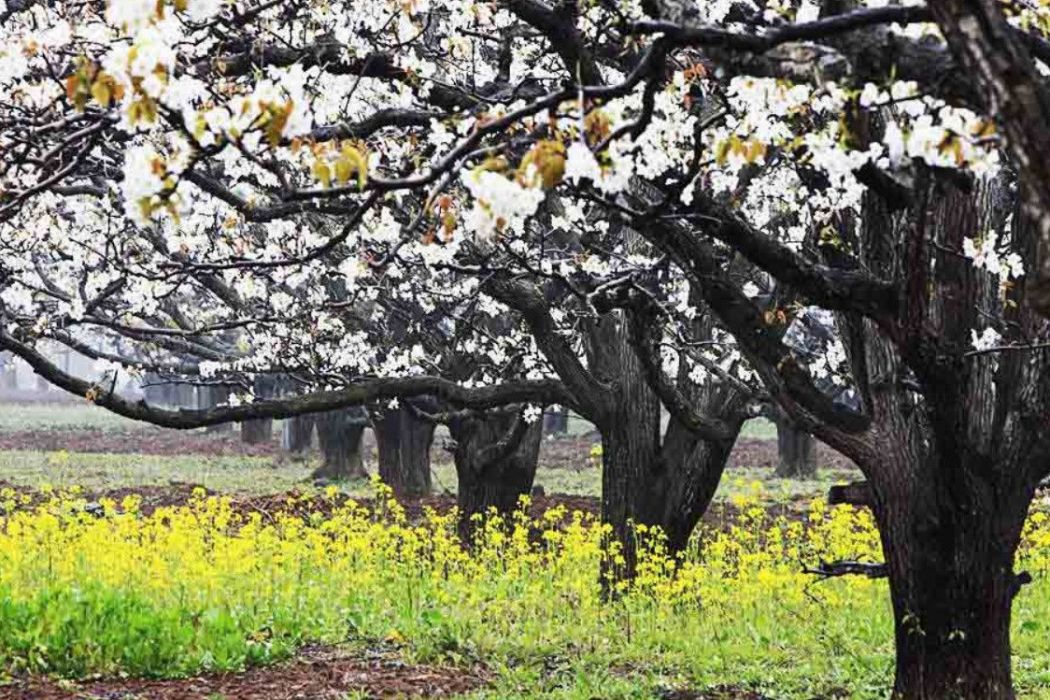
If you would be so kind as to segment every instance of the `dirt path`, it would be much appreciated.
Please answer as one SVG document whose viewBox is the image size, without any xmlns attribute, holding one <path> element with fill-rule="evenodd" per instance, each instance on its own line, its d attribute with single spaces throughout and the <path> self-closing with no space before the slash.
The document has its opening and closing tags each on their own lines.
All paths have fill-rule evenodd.
<svg viewBox="0 0 1050 700">
<path fill-rule="evenodd" d="M 0 700 L 217 700 L 342 700 L 350 692 L 362 693 L 369 698 L 437 698 L 469 692 L 485 685 L 489 679 L 484 669 L 469 669 L 405 664 L 394 653 L 374 653 L 354 654 L 331 647 L 306 647 L 292 660 L 235 674 L 208 674 L 179 680 L 105 680 L 74 683 L 54 681 L 38 677 L 17 679 L 9 686 L 0 686 Z"/>
</svg>

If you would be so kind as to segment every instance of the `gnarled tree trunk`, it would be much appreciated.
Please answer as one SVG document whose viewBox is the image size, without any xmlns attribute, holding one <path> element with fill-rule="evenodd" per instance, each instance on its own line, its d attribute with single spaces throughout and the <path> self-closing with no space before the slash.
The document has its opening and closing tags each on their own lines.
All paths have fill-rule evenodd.
<svg viewBox="0 0 1050 700">
<path fill-rule="evenodd" d="M 636 572 L 639 541 L 635 525 L 658 526 L 666 537 L 667 552 L 672 556 L 685 549 L 692 533 L 713 498 L 729 455 L 743 422 L 739 409 L 744 398 L 734 388 L 714 382 L 687 390 L 696 410 L 706 416 L 723 418 L 732 433 L 723 440 L 702 439 L 675 417 L 671 417 L 661 438 L 661 402 L 646 379 L 637 351 L 628 346 L 623 348 L 618 363 L 620 368 L 615 399 L 598 426 L 602 436 L 602 521 L 611 526 L 612 541 L 621 549 L 622 563 L 615 557 L 607 557 L 603 564 L 603 580 L 633 578 Z M 679 379 L 684 380 L 687 370 L 682 362 Z"/>
<path fill-rule="evenodd" d="M 368 477 L 364 467 L 362 451 L 362 436 L 368 421 L 364 409 L 354 407 L 326 412 L 316 416 L 316 425 L 323 462 L 312 474 L 312 478 L 333 481 L 364 479 Z"/>
<path fill-rule="evenodd" d="M 953 484 L 957 479 L 980 481 L 984 467 L 963 460 L 963 464 L 943 465 L 916 478 L 903 475 L 894 483 L 883 482 L 875 487 L 875 511 L 888 567 L 894 616 L 897 655 L 894 698 L 911 699 L 1013 700 L 1009 635 L 1012 602 L 1023 581 L 1012 569 L 1031 495 L 1020 485 L 1013 493 L 979 489 L 962 498 Z"/>
<path fill-rule="evenodd" d="M 715 494 L 734 440 L 719 442 L 700 440 L 672 424 L 662 445 L 659 438 L 659 412 L 624 403 L 613 426 L 602 430 L 602 520 L 610 525 L 612 541 L 620 543 L 623 564 L 608 561 L 603 564 L 603 577 L 630 579 L 636 574 L 638 538 L 635 525 L 658 526 L 666 537 L 667 552 L 672 555 L 684 551 L 692 534 Z"/>
<path fill-rule="evenodd" d="M 775 473 L 776 477 L 787 478 L 807 479 L 816 477 L 815 440 L 811 435 L 801 430 L 786 418 L 781 418 L 776 421 L 778 448 L 778 461 Z"/>
<path fill-rule="evenodd" d="M 376 436 L 380 477 L 398 496 L 415 497 L 429 495 L 432 490 L 432 482 L 430 460 L 430 448 L 433 441 L 434 424 L 415 415 L 409 407 L 402 405 L 396 408 L 378 407 L 371 411 L 373 415 L 373 428 Z"/>
<path fill-rule="evenodd" d="M 888 572 L 895 623 L 896 655 L 894 699 L 1012 700 L 1009 633 L 1012 601 L 1024 579 L 1013 570 L 1016 550 L 1036 483 L 1046 472 L 1050 457 L 1048 425 L 1028 417 L 1050 415 L 1049 356 L 1013 354 L 968 354 L 972 336 L 999 312 L 1005 333 L 1037 330 L 1023 304 L 1023 288 L 1010 289 L 1011 303 L 1006 307 L 998 280 L 972 267 L 964 256 L 939 252 L 962 250 L 964 238 L 984 235 L 1007 220 L 1008 211 L 994 181 L 978 181 L 970 189 L 922 171 L 913 209 L 902 215 L 886 211 L 877 197 L 867 194 L 860 233 L 864 267 L 886 279 L 900 279 L 908 296 L 904 316 L 912 335 L 906 342 L 894 342 L 867 320 L 845 314 L 840 321 L 856 384 L 873 419 L 869 449 L 858 450 L 858 465 L 865 473 Z M 1015 216 L 1013 228 L 1002 232 L 1024 251 L 1024 217 Z"/>
<path fill-rule="evenodd" d="M 520 497 L 531 492 L 536 473 L 542 430 L 540 420 L 528 425 L 521 417 L 506 412 L 494 413 L 480 417 L 458 418 L 450 422 L 449 430 L 456 443 L 454 457 L 458 480 L 457 501 L 459 512 L 459 532 L 464 541 L 471 541 L 475 516 L 493 510 L 504 515 L 513 512 L 518 505 Z"/>
</svg>

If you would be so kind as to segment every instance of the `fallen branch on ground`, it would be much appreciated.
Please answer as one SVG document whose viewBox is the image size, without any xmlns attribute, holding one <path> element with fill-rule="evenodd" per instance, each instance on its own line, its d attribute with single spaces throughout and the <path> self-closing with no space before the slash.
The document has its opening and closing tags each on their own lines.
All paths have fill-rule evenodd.
<svg viewBox="0 0 1050 700">
<path fill-rule="evenodd" d="M 888 576 L 887 564 L 844 560 L 832 562 L 821 561 L 817 567 L 803 567 L 803 573 L 816 575 L 825 578 L 837 577 L 847 575 L 864 575 L 870 578 L 884 578 Z"/>
</svg>

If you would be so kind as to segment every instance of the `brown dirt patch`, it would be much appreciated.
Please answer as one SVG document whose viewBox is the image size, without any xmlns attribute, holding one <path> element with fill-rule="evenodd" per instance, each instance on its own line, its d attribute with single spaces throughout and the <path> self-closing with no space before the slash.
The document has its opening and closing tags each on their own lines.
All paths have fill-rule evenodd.
<svg viewBox="0 0 1050 700">
<path fill-rule="evenodd" d="M 271 666 L 255 668 L 236 674 L 207 674 L 185 679 L 169 680 L 105 680 L 70 683 L 35 677 L 16 679 L 12 685 L 0 688 L 0 700 L 217 700 L 341 700 L 349 692 L 363 693 L 370 698 L 435 698 L 468 692 L 484 686 L 489 680 L 484 670 L 405 664 L 395 654 L 379 653 L 352 654 L 335 648 L 314 646 L 303 648 L 294 659 Z"/>
<path fill-rule="evenodd" d="M 242 513 L 260 512 L 267 520 L 281 513 L 292 514 L 304 517 L 317 512 L 327 515 L 351 499 L 367 507 L 374 505 L 371 498 L 352 498 L 338 493 L 333 499 L 313 494 L 309 500 L 304 500 L 304 492 L 294 491 L 257 496 L 230 495 L 232 509 Z M 182 482 L 172 482 L 168 485 L 124 487 L 111 489 L 81 491 L 79 497 L 90 503 L 104 498 L 116 501 L 119 510 L 121 501 L 128 496 L 140 497 L 139 512 L 148 516 L 161 507 L 185 505 L 199 485 Z M 552 508 L 563 507 L 567 512 L 580 511 L 596 514 L 600 511 L 600 500 L 594 497 L 563 494 L 533 496 L 529 515 L 537 519 Z M 410 522 L 419 522 L 428 508 L 444 515 L 457 505 L 455 495 L 435 494 L 427 497 L 398 499 Z M 30 495 L 29 503 L 18 505 L 18 509 L 29 509 L 51 498 L 47 493 L 0 479 L 0 488 L 11 488 L 17 493 Z M 221 495 L 213 490 L 203 489 L 207 495 Z"/>
<path fill-rule="evenodd" d="M 691 690 L 681 690 L 667 691 L 659 696 L 659 700 L 771 700 L 769 697 L 748 689 L 735 686 L 719 686 L 714 688 L 701 691 Z"/>
<path fill-rule="evenodd" d="M 63 450 L 75 453 L 142 454 L 153 455 L 265 456 L 280 458 L 284 455 L 277 440 L 251 446 L 242 442 L 236 429 L 221 433 L 209 433 L 201 431 L 183 431 L 149 427 L 133 431 L 111 431 L 80 429 L 45 429 L 0 433 L 0 450 L 58 451 Z M 545 439 L 540 451 L 540 465 L 547 468 L 576 470 L 593 467 L 595 459 L 591 457 L 591 448 L 601 440 L 595 432 L 582 435 Z M 777 460 L 777 441 L 753 438 L 741 438 L 736 443 L 728 461 L 728 467 L 775 468 Z M 850 460 L 824 445 L 817 443 L 817 462 L 823 468 L 849 470 L 854 468 Z M 450 459 L 437 440 L 434 445 L 432 459 L 438 463 Z M 364 449 L 375 463 L 375 441 L 369 431 L 365 437 Z"/>
<path fill-rule="evenodd" d="M 238 432 L 212 433 L 151 428 L 140 430 L 122 431 L 46 429 L 0 433 L 0 450 L 58 451 L 63 450 L 76 453 L 141 454 L 154 455 L 176 455 L 197 454 L 215 456 L 231 455 L 244 456 L 263 456 L 276 454 L 280 448 L 278 442 L 250 445 L 241 442 Z"/>
<path fill-rule="evenodd" d="M 232 509 L 243 514 L 261 513 L 264 521 L 273 523 L 279 514 L 292 514 L 306 519 L 317 512 L 327 516 L 351 499 L 370 509 L 374 504 L 372 499 L 352 498 L 340 493 L 334 498 L 314 496 L 306 501 L 303 492 L 294 491 L 258 496 L 230 495 Z M 148 516 L 161 507 L 185 505 L 198 485 L 176 482 L 166 486 L 145 486 L 82 492 L 80 496 L 90 503 L 105 498 L 115 501 L 119 510 L 121 501 L 127 496 L 135 495 L 140 498 L 139 512 Z M 596 517 L 600 514 L 601 502 L 597 497 L 553 493 L 532 496 L 528 515 L 534 519 L 540 519 L 549 510 L 562 507 L 566 512 L 566 524 L 572 513 L 579 511 Z M 409 522 L 419 523 L 428 509 L 441 514 L 446 514 L 456 506 L 456 497 L 446 494 L 435 494 L 427 497 L 398 499 Z M 703 524 L 712 529 L 725 531 L 738 522 L 740 517 L 739 509 L 727 502 L 711 503 L 702 520 Z M 798 496 L 788 501 L 765 506 L 770 516 L 783 516 L 790 520 L 806 522 L 809 503 L 808 497 Z M 31 502 L 19 505 L 17 509 L 29 509 L 48 499 L 49 495 L 37 490 L 13 484 L 0 478 L 0 488 L 9 487 L 21 494 L 28 494 Z M 208 495 L 219 495 L 216 491 L 205 490 Z"/>
<path fill-rule="evenodd" d="M 772 469 L 776 467 L 778 459 L 777 440 L 753 438 L 738 438 L 729 457 L 728 468 L 743 467 L 766 468 Z M 817 442 L 816 460 L 818 467 L 842 470 L 852 470 L 856 468 L 852 461 L 822 443 Z"/>
</svg>

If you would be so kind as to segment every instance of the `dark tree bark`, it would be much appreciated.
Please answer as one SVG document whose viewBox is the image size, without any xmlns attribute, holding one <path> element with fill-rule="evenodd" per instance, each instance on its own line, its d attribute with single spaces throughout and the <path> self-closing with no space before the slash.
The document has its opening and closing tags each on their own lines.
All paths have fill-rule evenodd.
<svg viewBox="0 0 1050 700">
<path fill-rule="evenodd" d="M 778 446 L 778 462 L 775 472 L 775 476 L 783 478 L 809 479 L 816 477 L 815 441 L 812 435 L 799 429 L 789 419 L 781 418 L 776 421 Z"/>
<path fill-rule="evenodd" d="M 742 409 L 747 396 L 731 383 L 715 377 L 699 385 L 690 381 L 688 364 L 683 357 L 673 384 L 664 373 L 658 356 L 659 319 L 652 304 L 627 301 L 628 309 L 608 318 L 592 337 L 589 362 L 613 389 L 595 422 L 602 436 L 602 520 L 611 526 L 612 541 L 621 548 L 622 559 L 607 557 L 602 566 L 602 581 L 631 579 L 636 575 L 639 539 L 635 525 L 658 526 L 666 538 L 667 551 L 672 556 L 684 550 L 695 527 L 711 502 L 744 419 Z M 698 314 L 693 323 L 695 337 L 709 337 L 713 324 L 709 314 Z M 661 417 L 664 406 L 672 414 L 661 436 Z"/>
<path fill-rule="evenodd" d="M 585 337 L 586 367 L 558 331 L 542 291 L 535 285 L 494 277 L 485 289 L 521 313 L 537 343 L 576 400 L 572 407 L 594 423 L 602 436 L 602 522 L 611 528 L 601 569 L 602 585 L 635 577 L 637 569 L 638 541 L 636 525 L 658 526 L 666 536 L 670 554 L 682 551 L 714 495 L 729 453 L 743 423 L 748 392 L 739 382 L 720 375 L 698 386 L 691 382 L 689 364 L 683 355 L 676 378 L 665 377 L 657 345 L 662 328 L 661 310 L 650 294 L 629 279 L 604 287 L 600 296 L 592 295 L 590 302 L 601 315 L 588 326 Z M 710 337 L 712 320 L 709 313 L 698 313 L 694 320 L 694 338 Z M 661 437 L 661 403 L 673 414 Z M 637 238 L 630 235 L 632 245 L 640 245 Z"/>
<path fill-rule="evenodd" d="M 458 480 L 457 501 L 460 516 L 459 527 L 460 536 L 467 542 L 471 541 L 475 515 L 488 513 L 492 508 L 499 514 L 508 515 L 517 508 L 520 497 L 530 493 L 534 483 L 542 434 L 540 420 L 528 425 L 520 416 L 506 412 L 494 412 L 487 415 L 453 419 L 449 424 L 450 434 L 455 442 L 454 457 Z"/>
<path fill-rule="evenodd" d="M 602 435 L 602 521 L 612 526 L 612 540 L 621 546 L 622 564 L 612 561 L 603 562 L 603 578 L 630 579 L 635 576 L 638 551 L 635 524 L 659 527 L 667 537 L 667 551 L 672 555 L 684 550 L 693 531 L 712 500 L 742 421 L 733 420 L 733 436 L 721 441 L 701 440 L 672 418 L 662 441 L 660 431 L 660 404 L 641 376 L 636 374 L 621 383 L 623 394 L 615 410 L 599 428 Z M 712 397 L 702 403 L 712 410 L 718 404 Z M 724 393 L 712 390 L 711 395 Z"/>
<path fill-rule="evenodd" d="M 435 427 L 433 423 L 418 417 L 408 406 L 402 405 L 396 408 L 380 407 L 371 410 L 378 451 L 379 476 L 399 497 L 418 497 L 429 495 L 432 490 L 430 451 Z"/>
<path fill-rule="evenodd" d="M 978 477 L 989 466 L 978 459 L 930 464 L 918 478 L 899 472 L 899 480 L 883 480 L 875 489 L 875 512 L 887 561 L 895 622 L 896 658 L 895 698 L 947 698 L 1012 700 L 1009 632 L 1012 601 L 1020 587 L 1020 580 L 1012 568 L 1031 493 L 997 493 L 985 487 L 957 501 L 947 495 L 959 490 L 942 480 Z M 910 471 L 913 464 L 900 464 Z"/>
<path fill-rule="evenodd" d="M 368 423 L 364 410 L 360 408 L 349 408 L 319 414 L 316 418 L 316 426 L 324 463 L 311 474 L 312 478 L 333 481 L 360 479 L 366 479 L 368 475 L 364 467 L 362 448 L 363 433 Z"/>
<path fill-rule="evenodd" d="M 1038 322 L 1024 305 L 1024 288 L 1010 290 L 1010 304 L 1004 305 L 997 280 L 972 268 L 962 256 L 939 256 L 931 263 L 923 235 L 945 250 L 960 250 L 963 237 L 976 236 L 1001 224 L 1013 209 L 1015 226 L 1003 234 L 1022 250 L 1034 243 L 1024 216 L 1013 208 L 1002 182 L 977 183 L 971 188 L 930 175 L 920 182 L 915 210 L 904 216 L 891 216 L 875 196 L 867 196 L 861 231 L 865 265 L 876 273 L 907 280 L 906 330 L 914 336 L 904 343 L 894 343 L 865 320 L 847 315 L 842 319 L 856 382 L 875 420 L 869 446 L 856 461 L 864 472 L 888 570 L 895 622 L 897 656 L 894 697 L 1012 700 L 1009 632 L 1012 600 L 1023 581 L 1013 568 L 1020 535 L 1036 485 L 1050 462 L 1050 407 L 1049 354 L 1013 353 L 966 356 L 971 330 L 981 323 L 980 314 L 1000 313 L 1019 330 L 1038 333 Z"/>
<path fill-rule="evenodd" d="M 315 415 L 307 414 L 284 419 L 282 430 L 282 446 L 284 450 L 294 453 L 302 453 L 308 451 L 311 445 L 315 422 Z"/>
</svg>

